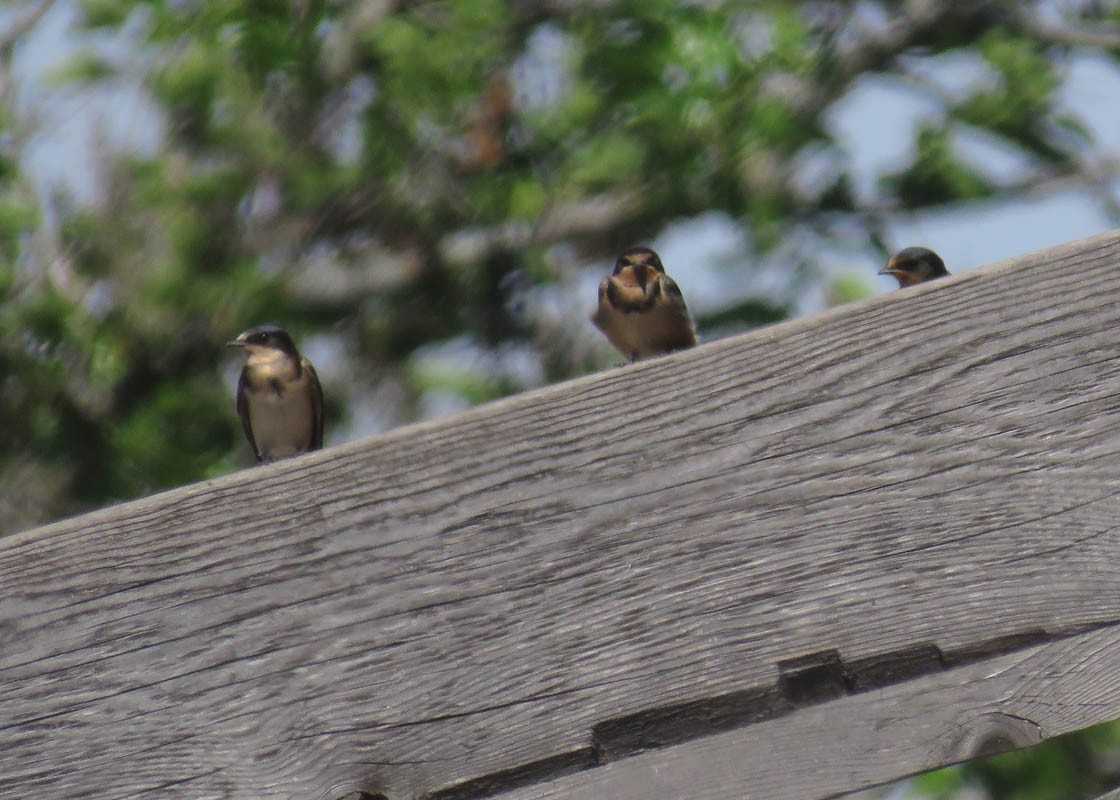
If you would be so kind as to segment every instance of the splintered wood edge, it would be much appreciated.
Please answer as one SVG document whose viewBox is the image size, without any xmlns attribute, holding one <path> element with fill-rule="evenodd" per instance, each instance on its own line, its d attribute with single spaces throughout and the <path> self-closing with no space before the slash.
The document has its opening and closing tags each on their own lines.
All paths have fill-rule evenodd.
<svg viewBox="0 0 1120 800">
<path fill-rule="evenodd" d="M 823 800 L 959 762 L 1037 744 L 1049 738 L 1120 717 L 1120 628 L 1113 626 L 1081 634 L 793 712 L 787 716 L 633 756 L 542 783 L 495 795 L 499 800 L 563 800 L 599 797 L 633 800 Z M 1120 800 L 1119 790 L 1097 800 Z"/>
</svg>

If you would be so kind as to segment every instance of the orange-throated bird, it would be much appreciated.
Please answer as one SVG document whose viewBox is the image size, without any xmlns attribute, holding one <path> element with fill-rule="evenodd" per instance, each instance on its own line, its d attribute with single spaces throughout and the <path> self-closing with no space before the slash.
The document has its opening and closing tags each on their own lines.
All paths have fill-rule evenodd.
<svg viewBox="0 0 1120 800">
<path fill-rule="evenodd" d="M 236 400 L 237 410 L 250 445 L 260 463 L 278 460 L 321 448 L 323 440 L 323 394 L 317 374 L 308 359 L 302 357 L 288 333 L 276 325 L 264 325 L 248 329 L 228 345 L 241 349 L 247 360 L 239 378 Z"/>
<path fill-rule="evenodd" d="M 697 343 L 695 327 L 678 286 L 666 273 L 657 252 L 647 247 L 633 247 L 620 254 L 611 275 L 599 283 L 598 304 L 591 316 L 592 321 L 604 333 L 611 345 L 632 361 L 691 347 Z"/>
<path fill-rule="evenodd" d="M 949 274 L 942 259 L 932 250 L 922 247 L 908 247 L 892 256 L 885 267 L 879 271 L 879 275 L 892 275 L 899 283 L 899 287 L 906 287 L 926 282 Z"/>
</svg>

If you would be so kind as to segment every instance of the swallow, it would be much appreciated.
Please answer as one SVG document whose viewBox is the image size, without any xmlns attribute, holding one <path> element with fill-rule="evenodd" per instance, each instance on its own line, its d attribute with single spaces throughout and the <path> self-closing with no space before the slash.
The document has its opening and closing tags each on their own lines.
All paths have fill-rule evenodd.
<svg viewBox="0 0 1120 800">
<path fill-rule="evenodd" d="M 646 247 L 633 247 L 620 254 L 611 275 L 601 282 L 598 289 L 598 304 L 591 316 L 593 323 L 604 333 L 610 344 L 632 361 L 692 347 L 697 343 L 695 327 L 678 286 L 666 273 L 656 251 Z"/>
<path fill-rule="evenodd" d="M 227 345 L 241 349 L 247 360 L 238 380 L 236 407 L 246 436 L 260 464 L 320 449 L 323 441 L 323 394 L 317 374 L 309 360 L 301 356 L 289 334 L 276 325 L 263 325 L 248 329 Z"/>
<path fill-rule="evenodd" d="M 944 263 L 940 257 L 930 249 L 922 247 L 910 247 L 902 250 L 890 258 L 886 266 L 877 273 L 881 275 L 890 275 L 896 278 L 900 287 L 908 287 L 949 275 Z"/>
</svg>

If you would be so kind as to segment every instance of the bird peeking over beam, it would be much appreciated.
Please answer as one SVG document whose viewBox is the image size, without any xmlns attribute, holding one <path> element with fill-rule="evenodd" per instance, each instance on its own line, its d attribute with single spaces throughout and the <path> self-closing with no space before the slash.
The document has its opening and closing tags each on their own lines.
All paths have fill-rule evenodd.
<svg viewBox="0 0 1120 800">
<path fill-rule="evenodd" d="M 902 250 L 890 258 L 886 266 L 877 273 L 881 275 L 892 275 L 899 283 L 900 288 L 911 286 L 949 275 L 942 259 L 932 250 L 922 247 L 910 247 Z"/>
<path fill-rule="evenodd" d="M 300 354 L 288 333 L 276 325 L 263 325 L 248 329 L 227 345 L 241 349 L 246 359 L 237 387 L 236 406 L 245 433 L 259 463 L 269 462 L 320 449 L 323 441 L 323 395 L 320 383 L 312 364 Z"/>
<path fill-rule="evenodd" d="M 648 247 L 636 247 L 625 250 L 618 257 L 612 274 L 600 283 L 598 291 L 598 304 L 590 319 L 605 335 L 612 346 L 632 361 L 693 347 L 697 341 L 695 327 L 678 286 L 666 273 L 658 254 Z"/>
</svg>

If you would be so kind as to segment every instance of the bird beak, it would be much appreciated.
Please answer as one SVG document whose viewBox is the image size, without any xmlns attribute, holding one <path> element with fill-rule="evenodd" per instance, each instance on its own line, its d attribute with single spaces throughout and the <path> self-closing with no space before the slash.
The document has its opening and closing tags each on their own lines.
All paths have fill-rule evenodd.
<svg viewBox="0 0 1120 800">
<path fill-rule="evenodd" d="M 898 264 L 896 258 L 891 258 L 887 263 L 877 274 L 882 275 L 894 275 L 902 271 L 898 269 Z"/>
<path fill-rule="evenodd" d="M 643 293 L 651 280 L 654 270 L 647 265 L 643 264 L 638 264 L 633 267 L 634 274 Z"/>
<path fill-rule="evenodd" d="M 241 340 L 234 340 L 226 343 L 226 346 L 233 347 L 242 348 L 246 346 L 245 342 Z"/>
</svg>

